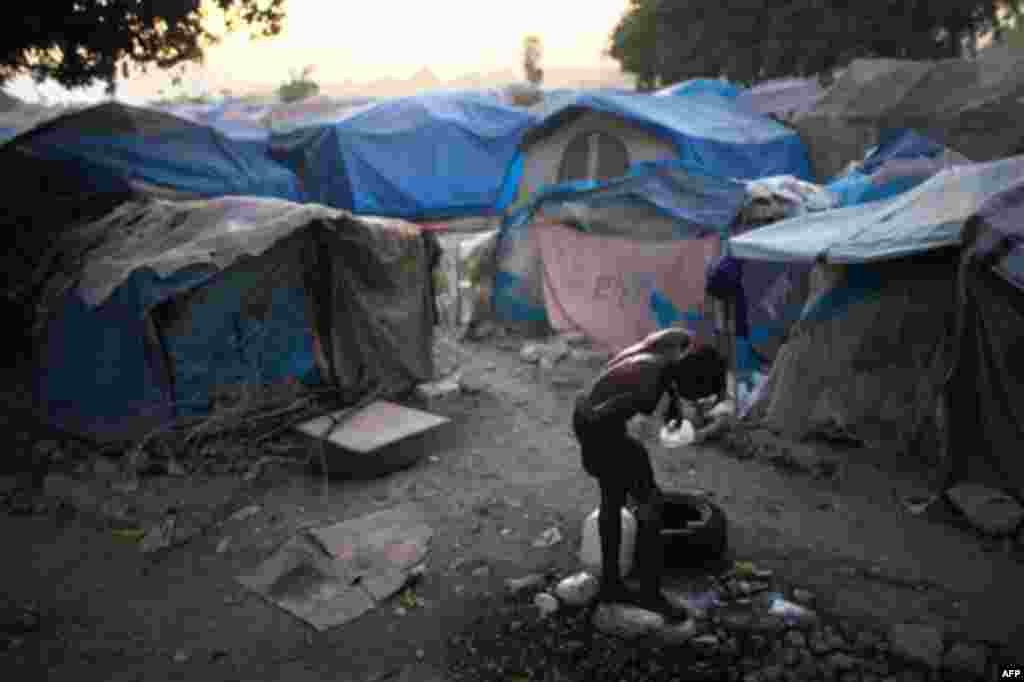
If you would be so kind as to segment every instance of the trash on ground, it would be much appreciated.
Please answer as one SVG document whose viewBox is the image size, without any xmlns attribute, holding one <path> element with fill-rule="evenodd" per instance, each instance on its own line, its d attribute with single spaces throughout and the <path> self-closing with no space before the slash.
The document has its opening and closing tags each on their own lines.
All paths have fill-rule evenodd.
<svg viewBox="0 0 1024 682">
<path fill-rule="evenodd" d="M 551 527 L 543 532 L 531 545 L 535 548 L 547 548 L 559 543 L 562 539 L 562 535 L 557 527 Z"/>
<path fill-rule="evenodd" d="M 578 558 L 586 570 L 600 576 L 601 566 L 601 558 L 600 539 L 598 527 L 600 508 L 596 508 L 584 519 L 581 537 L 581 543 Z M 623 577 L 629 575 L 633 566 L 637 527 L 637 520 L 630 510 L 624 508 L 621 513 L 622 519 L 621 545 L 619 561 L 620 565 L 620 572 Z"/>
<path fill-rule="evenodd" d="M 297 430 L 318 443 L 325 443 L 330 446 L 326 451 L 326 465 L 329 473 L 356 478 L 378 477 L 411 466 L 437 445 L 436 440 L 450 422 L 448 418 L 385 401 L 378 401 L 353 413 L 348 413 L 344 410 L 297 425 Z"/>
<path fill-rule="evenodd" d="M 813 611 L 798 604 L 788 601 L 778 594 L 774 594 L 770 596 L 769 607 L 769 614 L 776 616 L 781 617 L 786 624 L 790 626 L 809 626 L 817 623 L 818 619 L 817 614 Z"/>
<path fill-rule="evenodd" d="M 257 505 L 249 505 L 238 510 L 228 517 L 228 521 L 243 521 L 256 515 L 262 511 L 262 507 Z"/>
<path fill-rule="evenodd" d="M 158 551 L 169 548 L 174 544 L 175 538 L 175 532 L 177 521 L 176 515 L 169 515 L 164 521 L 150 528 L 145 534 L 140 543 L 140 550 L 145 554 L 152 554 Z"/>
<path fill-rule="evenodd" d="M 1010 496 L 1002 492 L 974 484 L 961 484 L 947 491 L 946 494 L 950 501 L 965 515 L 970 523 L 986 534 L 997 536 L 1013 533 L 1024 520 L 1024 508 Z"/>
<path fill-rule="evenodd" d="M 631 639 L 643 636 L 664 628 L 666 622 L 664 617 L 657 613 L 636 607 L 619 604 L 601 604 L 595 609 L 592 621 L 593 626 L 602 633 L 627 639 Z"/>
<path fill-rule="evenodd" d="M 143 539 L 147 535 L 146 530 L 134 528 L 129 528 L 127 529 L 116 529 L 111 532 L 113 536 L 118 539 L 131 542 L 137 542 Z"/>
<path fill-rule="evenodd" d="M 527 590 L 541 587 L 545 582 L 544 576 L 537 574 L 531 574 L 518 578 L 505 580 L 505 587 L 508 593 L 515 595 Z"/>
<path fill-rule="evenodd" d="M 592 574 L 584 571 L 565 578 L 556 585 L 555 593 L 560 600 L 570 606 L 581 607 L 588 605 L 597 597 L 600 589 L 600 580 Z"/>
<path fill-rule="evenodd" d="M 419 384 L 416 390 L 420 397 L 427 400 L 435 400 L 448 398 L 456 396 L 461 392 L 461 384 L 458 376 L 453 376 L 439 381 Z"/>
<path fill-rule="evenodd" d="M 683 420 L 679 425 L 667 424 L 663 426 L 660 432 L 660 440 L 663 446 L 667 448 L 675 448 L 691 444 L 694 440 L 695 435 L 695 431 L 692 424 L 689 420 Z"/>
<path fill-rule="evenodd" d="M 541 619 L 558 611 L 560 605 L 558 600 L 552 595 L 546 592 L 543 592 L 536 595 L 534 599 L 534 604 L 538 609 Z"/>
</svg>

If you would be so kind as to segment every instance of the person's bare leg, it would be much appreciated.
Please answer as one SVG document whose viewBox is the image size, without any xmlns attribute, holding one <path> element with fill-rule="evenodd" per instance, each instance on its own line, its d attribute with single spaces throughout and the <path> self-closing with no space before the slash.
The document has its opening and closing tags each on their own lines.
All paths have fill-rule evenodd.
<svg viewBox="0 0 1024 682">
<path fill-rule="evenodd" d="M 624 489 L 618 485 L 604 480 L 599 480 L 601 495 L 598 523 L 600 537 L 602 570 L 600 601 L 605 602 L 618 602 L 627 600 L 628 594 L 620 570 L 619 559 L 621 551 L 621 542 L 622 510 L 625 505 L 626 498 Z"/>
</svg>

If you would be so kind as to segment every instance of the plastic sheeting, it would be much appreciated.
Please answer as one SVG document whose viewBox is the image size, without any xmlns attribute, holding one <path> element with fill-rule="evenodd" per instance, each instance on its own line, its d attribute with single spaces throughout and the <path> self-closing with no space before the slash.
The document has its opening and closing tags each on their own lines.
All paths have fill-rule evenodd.
<svg viewBox="0 0 1024 682">
<path fill-rule="evenodd" d="M 730 239 L 731 253 L 739 258 L 788 262 L 811 262 L 820 259 L 833 263 L 854 263 L 901 257 L 926 251 L 959 244 L 963 225 L 988 199 L 1020 182 L 1024 177 L 1024 156 L 1002 161 L 964 166 L 944 170 L 914 189 L 891 199 L 798 217 L 758 229 Z"/>
<path fill-rule="evenodd" d="M 670 140 L 678 150 L 680 159 L 717 176 L 730 178 L 751 179 L 781 175 L 792 175 L 802 179 L 811 179 L 811 168 L 806 149 L 795 131 L 769 118 L 748 111 L 727 98 L 716 96 L 694 97 L 668 97 L 638 94 L 627 95 L 608 92 L 581 92 L 558 98 L 554 106 L 545 106 L 542 118 L 528 135 L 525 144 L 542 137 L 580 113 L 588 110 L 611 114 L 635 123 Z"/>
<path fill-rule="evenodd" d="M 796 440 L 817 433 L 841 432 L 870 446 L 883 447 L 898 453 L 910 453 L 920 446 L 922 433 L 934 424 L 935 410 L 952 357 L 947 339 L 955 314 L 955 251 L 950 249 L 930 254 L 876 264 L 842 266 L 821 290 L 813 292 L 808 312 L 793 328 L 789 340 L 781 347 L 750 416 Z M 937 452 L 917 452 L 937 462 Z"/>
<path fill-rule="evenodd" d="M 793 78 L 766 81 L 738 93 L 737 99 L 739 103 L 760 114 L 784 117 L 803 113 L 810 110 L 823 95 L 825 91 L 815 78 L 800 79 Z"/>
<path fill-rule="evenodd" d="M 506 106 L 493 98 L 474 94 L 434 94 L 384 101 L 352 112 L 325 124 L 279 133 L 275 130 L 271 140 L 271 155 L 296 170 L 312 200 L 359 214 L 393 216 L 414 219 L 431 219 L 491 213 L 503 209 L 507 201 L 503 189 L 522 136 L 535 119 L 525 109 Z"/>
<path fill-rule="evenodd" d="M 680 96 L 709 94 L 731 99 L 737 98 L 742 91 L 730 82 L 716 79 L 691 79 L 662 89 L 656 92 L 655 96 Z"/>
<path fill-rule="evenodd" d="M 906 60 L 855 60 L 810 112 L 795 119 L 794 123 L 808 147 L 818 180 L 823 183 L 838 174 L 851 159 L 858 158 L 864 147 L 879 143 L 881 132 L 890 129 L 913 129 L 929 139 L 967 155 L 975 161 L 990 161 L 1021 153 L 1024 138 L 1024 53 L 1009 46 L 996 45 L 984 50 L 974 59 L 952 59 L 935 62 L 918 62 Z"/>
<path fill-rule="evenodd" d="M 1021 253 L 1024 242 L 1024 185 L 1018 185 L 989 202 L 966 228 L 958 281 L 958 319 L 954 336 L 957 360 L 945 390 L 947 465 L 943 481 L 948 485 L 969 480 L 1006 490 L 1019 498 L 1024 496 L 1024 459 L 1020 455 L 1020 444 L 1024 436 L 1024 353 L 1024 282 Z"/>
<path fill-rule="evenodd" d="M 567 223 L 594 235 L 624 237 L 636 241 L 664 242 L 668 240 L 700 238 L 725 231 L 734 220 L 748 197 L 742 183 L 715 177 L 681 162 L 636 165 L 630 176 L 602 183 L 568 183 L 547 188 L 531 199 L 525 207 L 507 217 L 500 232 L 497 248 L 497 270 L 493 295 L 494 314 L 501 320 L 521 322 L 540 322 L 546 320 L 541 254 L 531 234 L 552 224 Z"/>
<path fill-rule="evenodd" d="M 435 240 L 404 221 L 366 220 L 324 207 L 245 197 L 196 202 L 135 201 L 65 236 L 57 247 L 64 268 L 50 277 L 41 306 L 45 312 L 35 387 L 47 419 L 59 427 L 105 439 L 133 437 L 178 415 L 205 412 L 218 388 L 241 384 L 264 384 L 284 380 L 333 380 L 352 399 L 375 387 L 394 393 L 432 376 L 433 291 L 430 273 L 438 254 Z"/>
<path fill-rule="evenodd" d="M 8 143 L 37 158 L 68 164 L 102 191 L 123 191 L 126 185 L 140 183 L 173 190 L 197 198 L 237 195 L 272 197 L 301 202 L 302 196 L 296 175 L 248 146 L 232 141 L 212 129 L 160 112 L 109 103 L 57 118 Z"/>
</svg>

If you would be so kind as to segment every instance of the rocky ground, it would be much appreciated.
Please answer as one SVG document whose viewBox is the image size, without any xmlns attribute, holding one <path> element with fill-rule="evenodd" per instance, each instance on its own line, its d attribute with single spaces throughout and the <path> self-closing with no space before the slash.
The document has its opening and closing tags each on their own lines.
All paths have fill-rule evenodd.
<svg viewBox="0 0 1024 682">
<path fill-rule="evenodd" d="M 578 570 L 579 523 L 597 503 L 595 485 L 579 469 L 577 449 L 567 430 L 571 397 L 604 358 L 571 338 L 541 345 L 497 334 L 479 342 L 438 341 L 439 374 L 451 378 L 424 401 L 427 407 L 454 420 L 450 437 L 413 468 L 371 481 L 328 481 L 308 471 L 309 446 L 288 438 L 195 461 L 164 463 L 140 477 L 125 477 L 124 458 L 23 426 L 15 412 L 7 418 L 16 462 L 46 460 L 52 465 L 32 478 L 10 463 L 0 482 L 0 531 L 7 558 L 0 598 L 0 668 L 47 679 L 332 680 L 761 680 L 991 680 L 1000 666 L 1020 665 L 1024 642 L 1024 614 L 1012 604 L 1024 574 L 1013 535 L 983 537 L 958 519 L 908 513 L 902 501 L 927 492 L 920 469 L 885 454 L 788 443 L 759 431 L 716 444 L 670 451 L 650 445 L 664 487 L 704 489 L 729 515 L 731 551 L 720 564 L 691 567 L 671 579 L 670 592 L 689 607 L 691 619 L 658 627 L 637 614 L 619 621 L 556 597 L 558 581 Z M 411 500 L 422 506 L 435 532 L 424 576 L 385 605 L 345 626 L 319 633 L 240 587 L 234 578 L 257 565 L 298 530 L 344 520 Z"/>
</svg>

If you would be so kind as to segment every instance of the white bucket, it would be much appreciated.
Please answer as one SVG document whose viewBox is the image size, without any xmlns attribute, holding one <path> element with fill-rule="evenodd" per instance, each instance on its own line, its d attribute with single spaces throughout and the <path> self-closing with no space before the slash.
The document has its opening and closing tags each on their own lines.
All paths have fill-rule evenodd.
<svg viewBox="0 0 1024 682">
<path fill-rule="evenodd" d="M 600 575 L 601 569 L 601 554 L 599 528 L 598 520 L 600 509 L 596 508 L 584 521 L 579 556 L 580 561 L 587 570 L 596 575 Z M 622 512 L 622 528 L 619 565 L 621 578 L 626 576 L 632 571 L 637 529 L 637 522 L 631 511 L 624 508 Z"/>
</svg>

